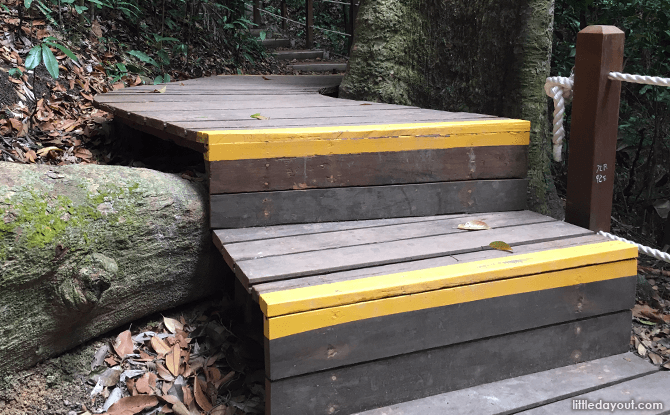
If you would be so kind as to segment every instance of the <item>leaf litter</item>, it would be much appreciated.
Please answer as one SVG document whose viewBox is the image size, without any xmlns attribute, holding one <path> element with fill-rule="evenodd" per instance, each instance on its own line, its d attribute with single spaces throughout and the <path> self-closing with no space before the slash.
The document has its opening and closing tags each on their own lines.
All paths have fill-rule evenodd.
<svg viewBox="0 0 670 415">
<path fill-rule="evenodd" d="M 16 379 L 35 379 L 35 389 L 29 389 L 18 380 L 0 387 L 0 411 L 3 415 L 36 414 L 91 415 L 95 414 L 122 415 L 169 413 L 191 415 L 219 414 L 224 415 L 261 414 L 265 410 L 265 373 L 260 325 L 252 330 L 234 318 L 235 311 L 230 302 L 210 300 L 183 307 L 168 316 L 149 317 L 143 324 L 141 319 L 130 328 L 105 339 L 94 341 L 87 349 L 87 357 L 78 357 L 75 364 L 69 361 L 76 352 L 70 352 L 26 371 Z M 68 374 L 68 380 L 61 379 L 50 385 L 40 374 L 52 372 L 50 362 Z M 53 393 L 50 403 L 41 410 L 35 410 L 37 396 Z M 70 396 L 78 390 L 78 395 Z"/>
</svg>

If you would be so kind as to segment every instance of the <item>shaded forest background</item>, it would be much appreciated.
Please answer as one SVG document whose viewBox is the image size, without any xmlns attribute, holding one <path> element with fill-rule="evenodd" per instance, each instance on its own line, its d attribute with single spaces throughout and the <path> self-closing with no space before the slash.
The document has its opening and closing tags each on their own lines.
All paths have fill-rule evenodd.
<svg viewBox="0 0 670 415">
<path fill-rule="evenodd" d="M 157 84 L 164 82 L 220 74 L 289 73 L 284 64 L 276 61 L 263 48 L 260 41 L 266 34 L 252 35 L 248 1 L 240 0 L 5 0 L 1 6 L 0 69 L 0 160 L 28 163 L 70 164 L 75 163 L 97 163 L 142 165 L 126 154 L 110 132 L 109 115 L 92 108 L 92 97 L 98 93 L 144 83 Z M 670 112 L 670 89 L 661 87 L 624 84 L 622 90 L 613 219 L 614 232 L 642 243 L 662 248 L 670 242 Z M 555 3 L 552 75 L 568 76 L 574 63 L 576 32 L 590 24 L 616 25 L 626 32 L 624 72 L 670 77 L 670 0 L 631 0 L 624 2 L 613 0 L 560 0 Z M 315 0 L 315 25 L 342 32 L 346 24 L 347 6 L 338 3 Z M 335 32 L 316 32 L 316 46 L 327 49 L 336 56 L 347 54 L 347 39 Z M 560 196 L 565 196 L 567 157 L 565 162 L 552 164 L 552 174 Z M 304 1 L 287 0 L 290 19 L 304 23 Z M 305 27 L 290 22 L 285 32 L 300 46 Z M 281 32 L 280 21 L 265 15 L 268 32 Z M 264 1 L 264 8 L 279 15 L 279 0 Z M 568 149 L 570 136 L 568 107 L 567 135 Z"/>
</svg>

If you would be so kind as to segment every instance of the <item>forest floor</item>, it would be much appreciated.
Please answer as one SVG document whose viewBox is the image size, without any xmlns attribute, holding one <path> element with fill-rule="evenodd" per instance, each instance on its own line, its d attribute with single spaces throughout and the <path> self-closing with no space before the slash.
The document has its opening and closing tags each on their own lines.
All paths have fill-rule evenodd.
<svg viewBox="0 0 670 415">
<path fill-rule="evenodd" d="M 159 413 L 232 415 L 264 412 L 264 382 L 262 342 L 234 318 L 235 312 L 228 301 L 216 298 L 184 306 L 136 321 L 29 369 L 13 373 L 0 374 L 0 412 L 4 415 L 98 414 L 118 400 L 112 414 Z M 53 79 L 42 64 L 32 72 L 25 69 L 27 54 L 36 43 L 50 36 L 62 39 L 64 34 L 52 30 L 43 17 L 36 13 L 19 18 L 16 9 L 20 0 L 2 1 L 8 8 L 0 11 L 0 161 L 59 165 L 68 164 L 111 164 L 150 167 L 170 171 L 170 163 L 151 164 L 127 153 L 122 143 L 113 134 L 110 115 L 93 107 L 93 98 L 96 94 L 153 81 L 146 75 L 113 72 L 128 59 L 104 39 L 116 38 L 140 50 L 139 40 L 111 21 L 97 21 L 85 32 L 79 32 L 77 47 L 72 49 L 79 59 L 75 62 L 53 47 L 60 70 L 59 79 Z M 655 364 L 670 370 L 670 271 L 668 265 L 642 258 L 639 267 L 638 302 L 633 311 L 634 315 L 631 350 Z M 193 47 L 190 58 L 168 71 L 172 81 L 219 74 L 280 74 L 291 73 L 284 64 L 266 54 L 254 55 L 255 60 L 234 63 L 203 48 Z"/>
</svg>

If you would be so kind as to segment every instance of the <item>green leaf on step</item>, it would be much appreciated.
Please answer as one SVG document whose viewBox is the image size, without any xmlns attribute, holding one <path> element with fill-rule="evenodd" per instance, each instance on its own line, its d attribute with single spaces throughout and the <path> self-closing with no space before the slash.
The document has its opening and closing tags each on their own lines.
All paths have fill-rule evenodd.
<svg viewBox="0 0 670 415">
<path fill-rule="evenodd" d="M 270 118 L 264 116 L 259 113 L 254 113 L 256 114 L 253 114 L 249 117 L 254 118 L 260 120 L 266 120 Z"/>
<path fill-rule="evenodd" d="M 266 31 L 261 31 L 259 34 L 259 36 L 261 40 L 261 41 L 265 40 L 267 35 Z"/>
<path fill-rule="evenodd" d="M 502 241 L 494 241 L 489 244 L 489 246 L 497 250 L 500 250 L 509 252 L 513 252 L 513 251 L 510 245 Z"/>
<path fill-rule="evenodd" d="M 47 44 L 42 44 L 42 58 L 45 65 L 49 73 L 53 79 L 58 79 L 59 72 L 58 63 L 53 53 Z"/>
</svg>

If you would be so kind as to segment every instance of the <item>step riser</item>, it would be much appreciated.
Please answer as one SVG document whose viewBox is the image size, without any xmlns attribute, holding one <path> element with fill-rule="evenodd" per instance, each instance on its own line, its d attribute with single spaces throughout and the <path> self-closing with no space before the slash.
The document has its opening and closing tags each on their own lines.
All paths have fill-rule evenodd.
<svg viewBox="0 0 670 415">
<path fill-rule="evenodd" d="M 291 41 L 288 39 L 273 39 L 267 38 L 261 41 L 262 45 L 267 48 L 277 48 L 281 47 L 286 48 L 290 48 L 291 46 Z"/>
<path fill-rule="evenodd" d="M 317 50 L 313 51 L 282 51 L 273 53 L 274 57 L 279 60 L 291 60 L 295 59 L 299 60 L 304 59 L 323 59 L 324 53 L 322 50 Z"/>
<path fill-rule="evenodd" d="M 336 413 L 344 415 L 500 380 L 568 365 L 626 352 L 629 346 L 631 312 L 627 310 L 614 314 L 440 348 L 328 371 L 320 372 L 274 382 L 266 381 L 266 415 L 320 414 Z"/>
<path fill-rule="evenodd" d="M 289 65 L 290 68 L 295 71 L 310 72 L 330 72 L 334 71 L 338 72 L 342 72 L 346 71 L 347 64 L 343 63 L 339 64 L 335 63 L 334 64 L 328 63 L 322 63 L 324 64 L 316 63 L 307 63 L 303 64 L 299 64 Z"/>
<path fill-rule="evenodd" d="M 547 326 L 624 310 L 633 307 L 636 276 L 505 296 L 365 319 L 272 339 L 266 339 L 266 375 L 273 381 L 289 377 L 440 347 Z M 445 296 L 452 295 L 462 299 L 471 288 L 445 289 Z M 498 288 L 489 287 L 492 291 L 503 290 L 505 285 L 510 285 L 509 280 L 490 283 Z M 593 273 L 614 272 L 611 266 L 593 266 Z M 387 300 L 389 311 L 400 309 L 399 301 Z M 280 329 L 291 325 L 291 318 L 279 318 Z M 428 303 L 428 294 L 415 295 L 418 303 Z M 517 283 L 523 285 L 531 285 L 537 278 L 528 278 Z M 304 328 L 307 324 L 298 318 L 293 322 Z M 377 308 L 383 308 L 385 301 L 377 301 Z M 340 307 L 340 316 L 350 307 Z M 556 273 L 551 278 L 559 278 L 561 273 Z M 359 313 L 364 308 L 356 307 Z M 265 324 L 273 324 L 271 319 Z M 566 275 L 572 271 L 563 271 Z"/>
</svg>

